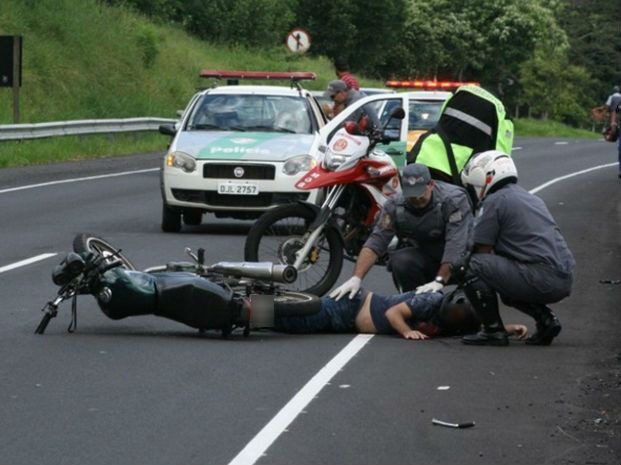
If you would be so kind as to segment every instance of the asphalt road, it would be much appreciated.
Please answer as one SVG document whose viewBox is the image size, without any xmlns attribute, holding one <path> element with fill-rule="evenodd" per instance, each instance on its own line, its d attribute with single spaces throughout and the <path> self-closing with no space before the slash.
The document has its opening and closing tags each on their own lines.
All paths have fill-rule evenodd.
<svg viewBox="0 0 621 465">
<path fill-rule="evenodd" d="M 190 328 L 152 316 L 115 321 L 106 319 L 89 296 L 80 298 L 77 333 L 68 334 L 69 306 L 52 322 L 44 336 L 32 334 L 41 316 L 39 310 L 56 291 L 49 274 L 78 232 L 92 232 L 120 247 L 141 268 L 183 258 L 183 247 L 206 247 L 208 260 L 240 260 L 248 222 L 207 218 L 204 224 L 176 234 L 163 234 L 159 228 L 161 205 L 157 169 L 162 155 L 156 154 L 38 167 L 0 170 L 0 316 L 0 465 L 197 464 L 255 463 L 264 464 L 617 464 L 621 463 L 621 285 L 599 283 L 601 279 L 621 280 L 621 200 L 614 146 L 598 141 L 538 139 L 517 139 L 514 155 L 523 187 L 538 190 L 558 222 L 577 259 L 577 278 L 573 296 L 554 306 L 564 330 L 551 347 L 530 347 L 515 341 L 508 348 L 466 347 L 457 339 L 406 341 L 390 336 L 319 335 L 297 336 L 264 331 L 223 340 L 216 333 L 200 335 Z M 377 292 L 394 292 L 385 269 L 375 269 L 364 284 Z M 336 367 L 334 377 L 324 375 L 331 362 L 351 342 L 360 350 Z M 454 429 L 431 425 L 432 417 L 448 421 L 475 421 L 473 429 Z M 534 323 L 513 309 L 502 309 L 505 322 Z M 293 412 L 290 421 L 268 430 L 279 412 Z M 24 266 L 20 261 L 47 253 L 59 254 Z M 299 394 L 308 393 L 309 379 L 320 383 L 306 403 Z M 597 167 L 565 179 L 557 178 Z M 84 177 L 91 179 L 55 183 Z"/>
</svg>

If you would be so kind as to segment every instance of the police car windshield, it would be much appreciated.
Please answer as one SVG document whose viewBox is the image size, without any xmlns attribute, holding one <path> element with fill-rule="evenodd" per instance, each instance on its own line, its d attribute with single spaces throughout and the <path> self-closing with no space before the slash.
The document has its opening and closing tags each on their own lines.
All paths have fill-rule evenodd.
<svg viewBox="0 0 621 465">
<path fill-rule="evenodd" d="M 257 131 L 294 133 L 299 134 L 309 134 L 313 131 L 308 107 L 304 98 L 292 96 L 226 94 L 217 95 L 207 94 L 196 106 L 187 126 L 189 130 Z"/>
<path fill-rule="evenodd" d="M 409 103 L 409 111 L 408 126 L 409 130 L 422 129 L 430 129 L 434 127 L 439 119 L 442 106 L 444 102 L 442 101 L 411 101 Z"/>
</svg>

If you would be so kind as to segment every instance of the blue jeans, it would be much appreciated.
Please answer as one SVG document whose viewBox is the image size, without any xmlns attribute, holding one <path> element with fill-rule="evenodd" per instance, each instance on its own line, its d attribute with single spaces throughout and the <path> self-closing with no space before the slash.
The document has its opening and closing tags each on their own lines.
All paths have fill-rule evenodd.
<svg viewBox="0 0 621 465">
<path fill-rule="evenodd" d="M 363 292 L 359 291 L 352 300 L 345 296 L 338 301 L 328 297 L 321 297 L 321 310 L 313 315 L 281 317 L 275 319 L 275 330 L 292 333 L 311 333 L 322 332 L 345 333 L 356 332 L 355 320 L 359 310 L 363 302 Z"/>
</svg>

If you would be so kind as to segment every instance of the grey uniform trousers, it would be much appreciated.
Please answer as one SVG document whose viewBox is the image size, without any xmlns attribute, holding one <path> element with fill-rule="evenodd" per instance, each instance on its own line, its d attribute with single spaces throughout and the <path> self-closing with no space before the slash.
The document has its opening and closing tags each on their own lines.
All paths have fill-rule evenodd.
<svg viewBox="0 0 621 465">
<path fill-rule="evenodd" d="M 504 304 L 520 308 L 520 304 L 548 304 L 560 301 L 570 294 L 573 282 L 573 275 L 562 271 L 544 263 L 522 263 L 494 254 L 472 254 L 469 265 L 469 273 L 478 277 L 499 294 Z"/>
</svg>

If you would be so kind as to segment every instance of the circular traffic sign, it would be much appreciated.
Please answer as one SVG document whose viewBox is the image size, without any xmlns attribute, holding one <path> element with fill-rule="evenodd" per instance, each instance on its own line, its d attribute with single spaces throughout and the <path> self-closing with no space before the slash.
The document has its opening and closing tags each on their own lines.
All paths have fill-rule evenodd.
<svg viewBox="0 0 621 465">
<path fill-rule="evenodd" d="M 310 36 L 308 32 L 300 28 L 295 28 L 288 33 L 287 37 L 285 42 L 287 47 L 291 52 L 298 53 L 304 53 L 309 49 L 311 44 L 311 40 Z"/>
</svg>

